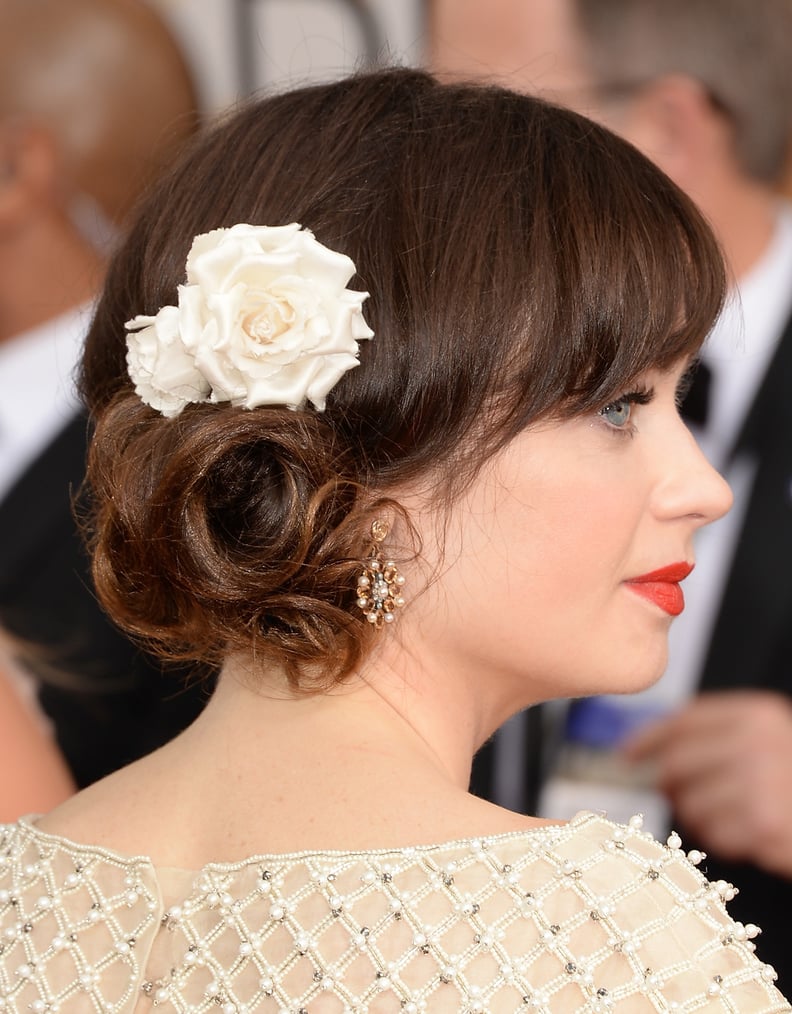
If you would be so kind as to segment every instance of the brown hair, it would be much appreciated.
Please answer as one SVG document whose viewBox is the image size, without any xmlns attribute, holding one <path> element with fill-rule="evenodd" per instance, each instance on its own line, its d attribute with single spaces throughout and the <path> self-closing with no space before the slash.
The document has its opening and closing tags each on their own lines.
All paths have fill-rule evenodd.
<svg viewBox="0 0 792 1014">
<path fill-rule="evenodd" d="M 431 481 L 441 511 L 490 457 L 536 419 L 596 411 L 649 367 L 666 367 L 697 350 L 719 309 L 725 288 L 722 263 L 713 236 L 692 204 L 660 171 L 628 144 L 574 113 L 495 87 L 441 85 L 419 71 L 390 70 L 271 97 L 242 109 L 198 144 L 152 197 L 113 263 L 87 344 L 81 387 L 98 424 L 89 466 L 95 510 L 95 577 L 100 597 L 118 622 L 174 657 L 216 661 L 230 649 L 253 646 L 284 664 L 297 687 L 308 673 L 340 678 L 358 661 L 370 631 L 355 606 L 355 580 L 378 499 L 411 480 Z M 163 418 L 136 398 L 124 368 L 123 322 L 174 301 L 193 235 L 239 222 L 276 225 L 292 221 L 311 228 L 319 241 L 352 257 L 358 269 L 353 284 L 372 293 L 363 309 L 377 337 L 361 345 L 361 363 L 331 391 L 325 413 L 190 404 L 176 419 Z"/>
</svg>

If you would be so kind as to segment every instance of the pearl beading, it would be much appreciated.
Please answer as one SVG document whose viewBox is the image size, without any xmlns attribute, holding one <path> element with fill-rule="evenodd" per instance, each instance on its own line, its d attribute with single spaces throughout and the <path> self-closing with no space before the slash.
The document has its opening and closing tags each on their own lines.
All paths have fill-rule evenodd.
<svg viewBox="0 0 792 1014">
<path fill-rule="evenodd" d="M 192 886 L 166 907 L 169 871 L 156 870 L 148 860 L 74 845 L 23 822 L 0 829 L 0 1011 L 66 1014 L 89 1011 L 123 1014 L 157 1009 L 157 1014 L 391 1014 L 556 1012 L 719 1011 L 775 1012 L 792 1010 L 772 985 L 775 973 L 752 953 L 758 928 L 733 922 L 724 909 L 735 890 L 726 882 L 709 883 L 673 834 L 663 846 L 643 831 L 639 817 L 622 827 L 591 814 L 578 816 L 570 825 L 431 846 L 378 851 L 310 853 L 257 857 L 238 864 L 212 864 L 188 878 Z"/>
</svg>

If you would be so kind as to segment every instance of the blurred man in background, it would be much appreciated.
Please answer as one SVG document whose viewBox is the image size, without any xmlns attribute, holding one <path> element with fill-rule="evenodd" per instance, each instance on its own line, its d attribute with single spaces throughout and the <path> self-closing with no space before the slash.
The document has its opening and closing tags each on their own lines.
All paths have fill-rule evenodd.
<svg viewBox="0 0 792 1014">
<path fill-rule="evenodd" d="M 697 542 L 697 570 L 685 585 L 688 607 L 672 628 L 669 670 L 656 689 L 633 700 L 603 699 L 571 706 L 561 769 L 542 772 L 545 813 L 601 804 L 618 820 L 620 808 L 649 810 L 662 824 L 662 808 L 635 776 L 641 764 L 652 763 L 654 784 L 671 804 L 674 822 L 709 852 L 708 875 L 736 882 L 744 894 L 729 905 L 734 917 L 772 927 L 775 953 L 759 944 L 759 955 L 779 968 L 782 990 L 792 990 L 792 955 L 786 942 L 786 913 L 792 905 L 792 211 L 778 191 L 786 170 L 792 121 L 792 3 L 788 0 L 460 0 L 434 0 L 432 66 L 445 78 L 481 76 L 564 103 L 604 123 L 646 152 L 698 203 L 719 236 L 734 280 L 732 299 L 708 344 L 687 411 L 703 449 L 734 486 L 735 508 Z M 496 765 L 513 764 L 495 746 Z M 528 755 L 540 756 L 532 738 Z"/>
<path fill-rule="evenodd" d="M 73 375 L 109 251 L 140 194 L 172 161 L 198 125 L 196 92 L 182 54 L 160 19 L 140 0 L 0 0 L 0 624 L 25 648 L 29 668 L 40 678 L 39 700 L 53 722 L 57 740 L 79 786 L 85 784 L 154 747 L 180 729 L 200 707 L 195 695 L 184 696 L 105 619 L 93 597 L 86 559 L 71 512 L 70 500 L 82 481 L 88 427 L 74 393 Z"/>
</svg>

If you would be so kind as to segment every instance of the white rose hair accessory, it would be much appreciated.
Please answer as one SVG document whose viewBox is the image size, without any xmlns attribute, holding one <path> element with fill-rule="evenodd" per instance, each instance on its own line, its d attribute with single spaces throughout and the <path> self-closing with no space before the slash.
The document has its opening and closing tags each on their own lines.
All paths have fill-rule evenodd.
<svg viewBox="0 0 792 1014">
<path fill-rule="evenodd" d="M 309 230 L 295 223 L 276 227 L 240 224 L 196 236 L 186 261 L 186 283 L 178 287 L 178 306 L 163 306 L 155 316 L 139 315 L 127 323 L 127 367 L 138 397 L 167 417 L 177 416 L 188 403 L 229 403 L 250 409 L 267 404 L 299 409 L 309 402 L 320 412 L 325 408 L 326 396 L 344 373 L 358 365 L 358 342 L 374 336 L 361 311 L 368 294 L 345 288 L 356 269 L 351 259 L 320 244 Z"/>
</svg>

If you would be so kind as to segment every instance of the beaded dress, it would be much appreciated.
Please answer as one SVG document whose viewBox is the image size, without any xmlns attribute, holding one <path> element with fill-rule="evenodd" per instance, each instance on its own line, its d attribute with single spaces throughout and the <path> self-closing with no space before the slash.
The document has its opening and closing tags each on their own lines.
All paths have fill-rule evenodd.
<svg viewBox="0 0 792 1014">
<path fill-rule="evenodd" d="M 548 1012 L 772 1012 L 792 1010 L 773 984 L 774 972 L 754 955 L 756 928 L 731 921 L 724 904 L 735 893 L 727 883 L 709 883 L 673 833 L 665 846 L 641 830 L 639 817 L 625 827 L 585 812 L 568 824 L 427 846 L 388 850 L 313 852 L 260 856 L 235 864 L 211 863 L 198 872 L 153 867 L 151 860 L 80 845 L 38 830 L 30 817 L 0 829 L 0 1011 L 18 1014 L 86 1014 L 90 1012 L 224 1014 L 399 1014 Z"/>
</svg>

